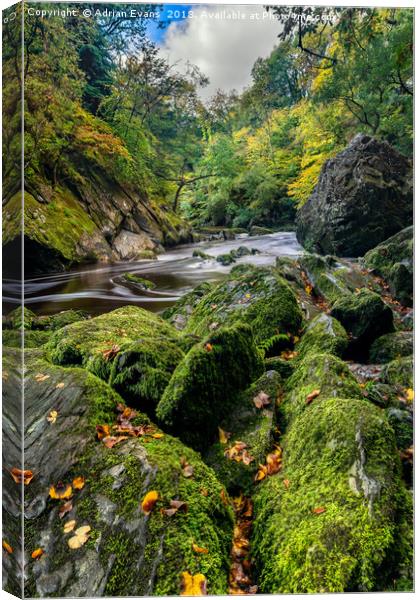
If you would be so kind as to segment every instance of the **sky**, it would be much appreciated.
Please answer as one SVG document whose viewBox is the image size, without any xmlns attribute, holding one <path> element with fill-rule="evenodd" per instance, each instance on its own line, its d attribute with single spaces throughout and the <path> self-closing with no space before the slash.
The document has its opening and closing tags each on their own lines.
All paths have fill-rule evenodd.
<svg viewBox="0 0 420 600">
<path fill-rule="evenodd" d="M 201 72 L 210 79 L 210 84 L 200 92 L 204 101 L 208 99 L 219 89 L 226 91 L 235 89 L 240 92 L 251 83 L 251 69 L 257 58 L 268 56 L 276 44 L 281 27 L 278 21 L 268 15 L 262 6 L 212 5 L 165 5 L 162 18 L 167 24 L 164 29 L 158 29 L 156 23 L 151 23 L 148 31 L 150 38 L 158 44 L 164 57 L 168 59 L 170 64 L 177 63 L 184 66 L 187 61 L 198 66 Z"/>
</svg>

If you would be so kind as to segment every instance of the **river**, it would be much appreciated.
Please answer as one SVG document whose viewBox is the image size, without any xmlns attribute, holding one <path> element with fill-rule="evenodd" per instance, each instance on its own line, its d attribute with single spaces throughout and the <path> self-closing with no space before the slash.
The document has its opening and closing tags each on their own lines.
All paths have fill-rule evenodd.
<svg viewBox="0 0 420 600">
<path fill-rule="evenodd" d="M 227 253 L 240 246 L 257 249 L 259 254 L 245 256 L 237 260 L 235 264 L 248 263 L 263 266 L 273 265 L 278 256 L 297 257 L 303 250 L 297 241 L 294 232 L 279 232 L 271 234 L 258 236 L 239 235 L 235 240 L 225 241 L 207 241 L 178 247 L 159 255 L 158 260 L 147 260 L 109 264 L 79 266 L 64 273 L 53 273 L 26 280 L 25 285 L 25 305 L 38 314 L 52 314 L 71 308 L 85 310 L 91 314 L 100 314 L 128 304 L 140 306 L 153 312 L 159 312 L 171 305 L 180 297 L 203 281 L 215 281 L 222 278 L 231 270 L 232 266 L 224 267 L 215 260 L 206 260 L 192 257 L 193 250 L 198 249 L 213 256 Z M 126 272 L 130 272 L 150 280 L 156 285 L 152 292 L 142 292 L 119 278 Z M 5 279 L 3 295 L 6 313 L 18 303 L 14 298 L 19 287 L 18 282 Z"/>
</svg>

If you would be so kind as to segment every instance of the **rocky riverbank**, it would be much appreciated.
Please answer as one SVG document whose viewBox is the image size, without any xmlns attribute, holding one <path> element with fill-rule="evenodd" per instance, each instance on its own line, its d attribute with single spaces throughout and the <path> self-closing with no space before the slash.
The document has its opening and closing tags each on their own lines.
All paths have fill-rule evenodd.
<svg viewBox="0 0 420 600">
<path fill-rule="evenodd" d="M 31 596 L 172 595 L 195 592 L 212 594 L 253 592 L 276 593 L 412 590 L 411 554 L 412 372 L 412 298 L 408 278 L 394 276 L 403 267 L 410 273 L 411 250 L 390 238 L 357 262 L 305 253 L 299 260 L 278 258 L 275 268 L 237 264 L 222 281 L 201 285 L 160 316 L 130 305 L 94 318 L 77 310 L 42 318 L 25 309 L 23 324 L 18 310 L 4 320 L 5 435 L 12 440 L 15 429 L 16 382 L 19 375 L 21 324 L 25 332 L 25 392 L 26 398 L 25 555 L 19 556 L 19 524 L 16 518 L 16 458 L 11 451 L 6 459 L 4 476 L 6 495 L 5 539 L 14 552 L 4 552 L 6 590 L 17 593 L 16 566 L 21 560 L 25 566 L 26 593 Z M 398 235 L 410 240 L 410 230 Z"/>
</svg>

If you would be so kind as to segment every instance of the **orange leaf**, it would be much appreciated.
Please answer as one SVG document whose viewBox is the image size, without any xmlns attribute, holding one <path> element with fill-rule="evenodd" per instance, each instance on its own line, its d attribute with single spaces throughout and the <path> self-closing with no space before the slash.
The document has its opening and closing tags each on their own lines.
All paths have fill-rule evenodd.
<svg viewBox="0 0 420 600">
<path fill-rule="evenodd" d="M 255 483 L 256 482 L 263 480 L 268 474 L 268 469 L 265 465 L 261 465 L 261 463 L 254 479 Z"/>
<path fill-rule="evenodd" d="M 229 500 L 224 489 L 222 489 L 220 493 L 220 495 L 222 502 L 225 506 L 228 506 L 229 504 Z"/>
<path fill-rule="evenodd" d="M 49 492 L 50 497 L 53 499 L 68 499 L 72 497 L 73 492 L 71 484 L 64 484 L 60 482 L 55 486 L 51 486 Z"/>
<path fill-rule="evenodd" d="M 102 350 L 102 354 L 105 360 L 108 361 L 115 357 L 118 353 L 120 351 L 120 347 L 116 344 L 113 344 L 111 348 L 103 351 Z"/>
<path fill-rule="evenodd" d="M 153 433 L 155 434 L 151 434 L 151 437 L 155 439 L 160 439 L 164 437 L 164 434 L 162 433 Z"/>
<path fill-rule="evenodd" d="M 320 389 L 314 389 L 306 398 L 305 404 L 310 404 L 314 399 L 320 395 Z"/>
<path fill-rule="evenodd" d="M 283 482 L 284 485 L 286 489 L 288 489 L 290 485 L 290 481 L 288 479 L 284 479 Z"/>
<path fill-rule="evenodd" d="M 312 509 L 312 511 L 315 514 L 321 514 L 325 512 L 326 510 L 326 508 L 324 507 L 319 507 Z"/>
<path fill-rule="evenodd" d="M 159 498 L 159 495 L 157 491 L 153 490 L 149 492 L 148 492 L 144 498 L 141 504 L 141 507 L 143 511 L 146 515 L 150 514 Z"/>
<path fill-rule="evenodd" d="M 33 472 L 30 470 L 21 470 L 17 468 L 13 468 L 9 470 L 9 471 L 14 481 L 19 484 L 23 482 L 25 486 L 26 485 L 30 485 L 29 484 L 32 480 L 34 476 Z"/>
<path fill-rule="evenodd" d="M 213 349 L 213 347 L 211 343 L 206 343 L 204 347 L 205 348 L 207 352 L 211 352 Z"/>
<path fill-rule="evenodd" d="M 13 549 L 4 539 L 2 542 L 3 549 L 9 554 L 11 554 L 13 553 Z"/>
<path fill-rule="evenodd" d="M 207 584 L 205 576 L 202 574 L 191 575 L 190 573 L 185 571 L 181 575 L 181 596 L 198 596 L 207 595 L 207 591 L 206 586 Z"/>
<path fill-rule="evenodd" d="M 101 440 L 105 437 L 108 437 L 110 434 L 110 426 L 108 425 L 96 425 L 96 430 L 98 439 Z"/>
<path fill-rule="evenodd" d="M 73 479 L 72 484 L 74 489 L 78 490 L 82 489 L 85 485 L 85 478 L 81 476 L 80 476 Z"/>
<path fill-rule="evenodd" d="M 31 557 L 34 559 L 38 559 L 45 553 L 43 549 L 42 548 L 38 548 L 32 552 Z"/>
<path fill-rule="evenodd" d="M 129 438 L 129 436 L 121 436 L 117 437 L 111 436 L 107 436 L 102 439 L 103 444 L 108 448 L 112 448 L 117 444 Z"/>
<path fill-rule="evenodd" d="M 204 548 L 199 546 L 194 543 L 193 542 L 192 547 L 193 551 L 200 554 L 208 554 L 208 552 L 209 552 L 207 548 Z"/>
</svg>

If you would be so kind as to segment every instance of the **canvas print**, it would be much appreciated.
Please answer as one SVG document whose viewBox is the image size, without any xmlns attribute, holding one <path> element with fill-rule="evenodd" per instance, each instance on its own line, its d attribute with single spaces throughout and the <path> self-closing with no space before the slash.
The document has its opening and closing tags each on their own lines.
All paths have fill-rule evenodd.
<svg viewBox="0 0 420 600">
<path fill-rule="evenodd" d="M 174 596 L 412 591 L 413 335 L 413 8 L 65 2 L 21 2 L 3 11 L 3 588 L 17 597 Z"/>
</svg>

